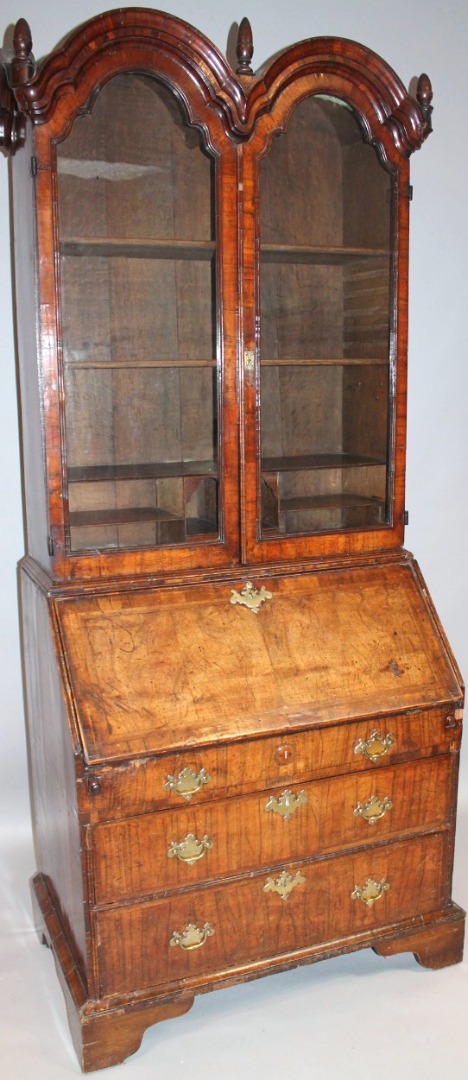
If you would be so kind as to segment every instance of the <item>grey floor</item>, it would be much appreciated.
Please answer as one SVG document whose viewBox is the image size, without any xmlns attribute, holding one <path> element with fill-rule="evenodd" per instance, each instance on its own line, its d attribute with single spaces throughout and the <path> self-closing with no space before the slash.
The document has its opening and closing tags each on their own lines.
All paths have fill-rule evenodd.
<svg viewBox="0 0 468 1080">
<path fill-rule="evenodd" d="M 468 1080 L 468 962 L 435 973 L 420 968 L 410 954 L 384 959 L 368 950 L 199 997 L 190 1013 L 147 1030 L 139 1051 L 124 1064 L 92 1075 L 115 1080 L 186 1080 L 302 1080 L 306 1078 L 360 1080 Z M 49 950 L 39 945 L 32 923 L 27 880 L 35 867 L 29 832 L 9 830 L 0 840 L 0 1075 L 5 1080 L 64 1080 L 81 1075 L 67 1027 L 64 1003 Z M 468 801 L 460 807 L 453 899 L 468 908 Z"/>
</svg>

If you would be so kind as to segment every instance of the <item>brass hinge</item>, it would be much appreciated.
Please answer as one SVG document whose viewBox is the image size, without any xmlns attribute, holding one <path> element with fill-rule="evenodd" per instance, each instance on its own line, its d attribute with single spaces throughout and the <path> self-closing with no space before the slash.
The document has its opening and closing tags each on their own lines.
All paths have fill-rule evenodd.
<svg viewBox="0 0 468 1080">
<path fill-rule="evenodd" d="M 405 510 L 404 513 L 403 518 L 403 522 L 406 527 L 409 523 L 409 514 L 408 510 Z"/>
<path fill-rule="evenodd" d="M 49 535 L 47 538 L 48 555 L 52 557 L 54 554 L 54 542 L 53 538 Z"/>
<path fill-rule="evenodd" d="M 413 200 L 413 187 L 412 185 L 408 185 L 408 200 L 411 201 Z"/>
<path fill-rule="evenodd" d="M 37 177 L 38 169 L 37 157 L 33 156 L 31 158 L 30 168 L 30 172 L 32 177 L 35 178 Z"/>
</svg>

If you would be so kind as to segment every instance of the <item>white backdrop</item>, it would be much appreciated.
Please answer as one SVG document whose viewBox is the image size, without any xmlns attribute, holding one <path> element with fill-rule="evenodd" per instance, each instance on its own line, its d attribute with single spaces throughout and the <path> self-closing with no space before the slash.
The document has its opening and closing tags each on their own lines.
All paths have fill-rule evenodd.
<svg viewBox="0 0 468 1080">
<path fill-rule="evenodd" d="M 424 69 L 431 77 L 434 89 L 434 133 L 412 160 L 413 201 L 411 211 L 408 459 L 407 502 L 410 518 L 405 545 L 416 554 L 462 672 L 468 673 L 468 344 L 468 215 L 465 189 L 468 172 L 466 125 L 468 94 L 468 0 L 392 0 L 332 0 L 315 4 L 301 0 L 253 0 L 241 11 L 229 0 L 173 0 L 168 10 L 196 25 L 224 52 L 231 24 L 247 14 L 254 28 L 254 67 L 260 66 L 271 54 L 304 37 L 328 34 L 357 39 L 381 54 L 407 84 Z M 22 882 L 34 868 L 30 844 L 27 768 L 23 726 L 21 676 L 17 613 L 16 564 L 24 550 L 11 286 L 7 161 L 0 157 L 0 351 L 2 387 L 0 398 L 0 560 L 5 572 L 0 597 L 0 880 L 12 912 L 15 906 L 15 888 L 25 905 L 22 922 L 28 918 Z M 30 21 L 36 57 L 44 55 L 72 28 L 103 9 L 102 0 L 0 0 L 0 34 L 22 15 Z M 457 867 L 461 868 L 468 803 L 468 751 L 462 767 L 462 808 Z M 467 903 L 467 884 L 458 869 L 458 901 Z"/>
</svg>

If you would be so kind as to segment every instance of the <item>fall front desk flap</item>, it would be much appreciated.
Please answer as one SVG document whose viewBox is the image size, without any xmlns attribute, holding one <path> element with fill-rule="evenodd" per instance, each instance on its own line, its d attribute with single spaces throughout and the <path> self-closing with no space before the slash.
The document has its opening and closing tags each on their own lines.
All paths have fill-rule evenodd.
<svg viewBox="0 0 468 1080">
<path fill-rule="evenodd" d="M 461 701 L 462 687 L 423 583 L 412 561 L 341 571 L 322 571 L 300 576 L 260 578 L 245 589 L 248 580 L 182 588 L 166 588 L 56 601 L 63 649 L 86 760 L 92 762 L 116 760 L 222 740 L 372 716 Z"/>
</svg>

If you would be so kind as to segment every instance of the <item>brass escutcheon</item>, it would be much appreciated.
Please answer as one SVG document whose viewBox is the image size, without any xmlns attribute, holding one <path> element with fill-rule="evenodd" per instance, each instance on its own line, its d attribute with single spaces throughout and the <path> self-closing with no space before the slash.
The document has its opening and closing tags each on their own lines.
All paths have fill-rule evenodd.
<svg viewBox="0 0 468 1080">
<path fill-rule="evenodd" d="M 264 892 L 276 892 L 283 901 L 287 900 L 292 891 L 297 885 L 305 883 L 305 877 L 299 871 L 293 876 L 284 870 L 275 881 L 272 877 L 269 877 L 264 887 Z"/>
<path fill-rule="evenodd" d="M 254 370 L 255 362 L 255 353 L 253 349 L 245 349 L 244 354 L 244 368 L 246 372 L 251 372 Z"/>
<path fill-rule="evenodd" d="M 389 733 L 382 737 L 377 730 L 374 730 L 368 739 L 360 739 L 354 748 L 354 753 L 358 755 L 362 754 L 372 762 L 377 760 L 388 752 L 391 747 L 395 745 L 396 739 L 394 735 Z"/>
<path fill-rule="evenodd" d="M 191 768 L 187 767 L 182 770 L 177 778 L 169 774 L 163 786 L 165 791 L 172 791 L 187 800 L 200 790 L 202 786 L 210 782 L 211 778 L 203 767 L 196 775 Z"/>
<path fill-rule="evenodd" d="M 285 820 L 289 820 L 299 807 L 308 803 L 308 799 L 306 794 L 303 790 L 297 795 L 288 789 L 282 793 L 278 799 L 272 795 L 265 806 L 265 811 L 269 812 L 273 812 L 279 815 Z"/>
<path fill-rule="evenodd" d="M 247 582 L 240 593 L 235 590 L 231 590 L 230 604 L 239 604 L 248 608 L 257 614 L 262 604 L 268 600 L 272 599 L 272 594 L 263 585 L 259 591 L 251 582 Z"/>
<path fill-rule="evenodd" d="M 373 824 L 385 816 L 386 812 L 392 808 L 393 804 L 391 799 L 387 796 L 382 799 L 375 795 L 370 797 L 365 804 L 359 802 L 354 810 L 354 815 L 363 817 L 369 824 Z"/>
<path fill-rule="evenodd" d="M 375 902 L 382 897 L 384 892 L 390 888 L 389 883 L 383 878 L 379 883 L 372 878 L 370 876 L 363 887 L 356 885 L 351 895 L 351 899 L 356 899 L 362 901 L 367 907 L 372 907 Z"/>
<path fill-rule="evenodd" d="M 203 928 L 198 928 L 193 924 L 188 924 L 182 932 L 174 931 L 169 943 L 172 946 L 180 946 L 183 950 L 188 951 L 201 947 L 209 937 L 213 936 L 215 930 L 206 922 Z"/>
<path fill-rule="evenodd" d="M 177 842 L 172 840 L 167 853 L 168 858 L 176 857 L 187 864 L 191 864 L 202 858 L 209 849 L 213 847 L 213 841 L 207 834 L 199 841 L 194 834 L 188 834 L 183 841 Z"/>
</svg>

